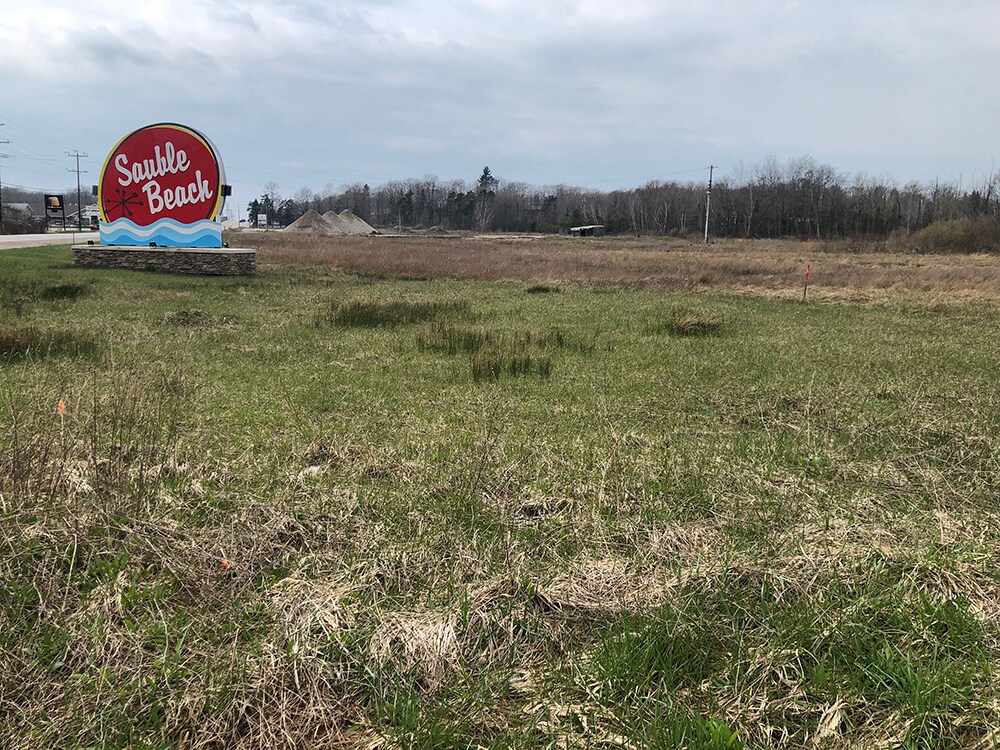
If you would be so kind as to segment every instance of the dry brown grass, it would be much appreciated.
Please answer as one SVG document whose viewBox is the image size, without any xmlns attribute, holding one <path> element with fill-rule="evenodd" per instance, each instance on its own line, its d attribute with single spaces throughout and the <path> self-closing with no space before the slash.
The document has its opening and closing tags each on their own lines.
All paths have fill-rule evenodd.
<svg viewBox="0 0 1000 750">
<path fill-rule="evenodd" d="M 443 278 L 554 283 L 562 282 L 593 283 L 685 290 L 717 289 L 754 292 L 769 295 L 801 295 L 806 265 L 810 266 L 810 295 L 825 298 L 848 298 L 852 301 L 873 301 L 900 291 L 993 297 L 1000 295 L 1000 257 L 988 255 L 936 255 L 883 252 L 859 252 L 854 248 L 833 243 L 771 240 L 749 241 L 720 240 L 707 245 L 687 241 L 641 238 L 570 239 L 566 237 L 510 235 L 428 237 L 318 237 L 272 233 L 241 234 L 236 241 L 256 248 L 263 263 L 308 267 L 323 266 L 347 272 L 389 278 Z"/>
</svg>

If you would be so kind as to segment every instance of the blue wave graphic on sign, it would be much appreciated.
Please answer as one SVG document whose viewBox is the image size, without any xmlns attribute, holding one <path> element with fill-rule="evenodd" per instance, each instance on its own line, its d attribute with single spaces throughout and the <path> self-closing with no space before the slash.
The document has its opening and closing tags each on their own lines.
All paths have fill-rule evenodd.
<svg viewBox="0 0 1000 750">
<path fill-rule="evenodd" d="M 161 247 L 222 247 L 222 229 L 220 223 L 205 219 L 192 224 L 183 224 L 172 219 L 162 219 L 148 226 L 142 227 L 123 217 L 109 223 L 100 222 L 100 243 L 106 245 L 149 246 L 151 242 Z"/>
</svg>

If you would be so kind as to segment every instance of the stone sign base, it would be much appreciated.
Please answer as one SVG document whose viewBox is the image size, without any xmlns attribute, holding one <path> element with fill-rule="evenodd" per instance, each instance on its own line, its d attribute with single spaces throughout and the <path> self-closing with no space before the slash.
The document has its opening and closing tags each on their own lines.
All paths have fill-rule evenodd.
<svg viewBox="0 0 1000 750">
<path fill-rule="evenodd" d="M 160 247 L 96 245 L 73 245 L 72 250 L 74 263 L 80 266 L 208 275 L 253 275 L 256 270 L 256 255 L 254 249 L 230 248 Z"/>
</svg>

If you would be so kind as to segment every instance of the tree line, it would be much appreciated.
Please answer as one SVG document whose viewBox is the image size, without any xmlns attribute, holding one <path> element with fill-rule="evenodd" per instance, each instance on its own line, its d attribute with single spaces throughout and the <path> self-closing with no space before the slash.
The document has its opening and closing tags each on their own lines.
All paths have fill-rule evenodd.
<svg viewBox="0 0 1000 750">
<path fill-rule="evenodd" d="M 442 180 L 432 174 L 418 179 L 396 180 L 374 187 L 360 183 L 315 191 L 305 186 L 289 197 L 282 196 L 278 184 L 271 182 L 247 207 L 251 224 L 260 213 L 270 221 L 286 226 L 310 209 L 323 213 L 348 209 L 375 227 L 439 227 L 458 230 L 529 232 L 558 232 L 583 224 L 603 224 L 611 234 L 695 236 L 704 231 L 707 181 L 651 181 L 642 186 L 624 190 L 600 191 L 565 185 L 541 187 L 497 178 L 487 165 L 475 181 Z M 713 236 L 737 238 L 812 237 L 884 237 L 900 231 L 913 233 L 936 223 L 963 220 L 1000 222 L 1000 176 L 995 171 L 975 184 L 963 185 L 959 181 L 897 184 L 890 179 L 842 173 L 807 156 L 780 162 L 775 158 L 747 167 L 738 167 L 713 183 L 709 231 Z M 42 194 L 3 188 L 5 231 L 34 231 L 42 222 Z M 37 208 L 33 219 L 8 211 L 10 202 L 30 203 Z"/>
<path fill-rule="evenodd" d="M 497 179 L 487 166 L 475 182 L 440 180 L 435 176 L 389 182 L 376 187 L 358 183 L 316 193 L 305 187 L 289 198 L 282 198 L 275 183 L 269 183 L 261 197 L 247 206 L 251 217 L 263 211 L 286 226 L 311 208 L 321 213 L 348 209 L 375 227 L 434 227 L 485 231 L 558 232 L 581 224 L 603 224 L 609 233 L 674 236 L 698 235 L 704 230 L 707 181 L 651 181 L 638 188 L 605 192 L 564 185 L 539 188 L 520 182 Z M 749 167 L 741 167 L 713 182 L 709 231 L 714 236 L 740 238 L 885 236 L 900 230 L 915 232 L 936 222 L 991 216 L 1000 219 L 1000 176 L 994 173 L 974 185 L 949 182 L 895 184 L 891 179 L 842 173 L 807 156 L 781 162 L 773 158 Z"/>
</svg>

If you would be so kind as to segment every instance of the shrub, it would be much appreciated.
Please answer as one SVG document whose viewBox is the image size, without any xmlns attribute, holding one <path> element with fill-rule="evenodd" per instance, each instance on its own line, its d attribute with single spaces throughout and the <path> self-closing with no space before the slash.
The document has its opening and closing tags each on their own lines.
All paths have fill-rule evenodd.
<svg viewBox="0 0 1000 750">
<path fill-rule="evenodd" d="M 990 216 L 935 222 L 912 235 L 908 240 L 912 248 L 922 252 L 949 253 L 1000 252 L 1000 219 Z"/>
</svg>

